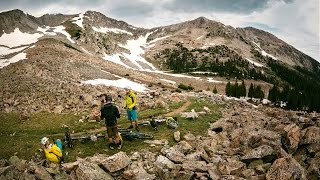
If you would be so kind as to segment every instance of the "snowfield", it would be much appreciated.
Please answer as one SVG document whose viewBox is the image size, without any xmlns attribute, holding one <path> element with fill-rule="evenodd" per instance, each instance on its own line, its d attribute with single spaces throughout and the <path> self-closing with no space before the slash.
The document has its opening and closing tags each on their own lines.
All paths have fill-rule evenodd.
<svg viewBox="0 0 320 180">
<path fill-rule="evenodd" d="M 106 33 L 111 32 L 119 34 L 122 33 L 126 34 L 133 35 L 132 33 L 121 29 L 115 28 L 110 28 L 102 27 L 96 28 L 98 27 L 92 27 L 94 31 L 102 33 Z"/>
<path fill-rule="evenodd" d="M 4 33 L 0 38 L 0 45 L 6 46 L 11 48 L 14 47 L 25 45 L 28 45 L 37 42 L 39 38 L 43 36 L 43 34 L 37 33 L 32 34 L 26 33 L 21 32 L 18 27 L 14 30 L 15 31 L 8 34 Z"/>
<path fill-rule="evenodd" d="M 263 56 L 267 56 L 273 58 L 271 59 L 277 60 L 277 58 L 270 54 L 269 54 L 262 49 L 256 42 L 252 41 L 257 47 L 257 50 L 259 50 Z"/>
<path fill-rule="evenodd" d="M 26 59 L 26 53 L 22 52 L 24 53 L 20 53 L 14 56 L 9 59 L 0 59 L 0 69 L 9 65 L 10 64 L 15 63 L 22 60 Z"/>
<path fill-rule="evenodd" d="M 75 21 L 73 23 L 77 24 L 79 27 L 84 28 L 83 25 L 83 23 L 84 13 L 80 13 L 78 17 L 73 17 L 75 18 L 71 19 Z"/>
<path fill-rule="evenodd" d="M 137 92 L 145 92 L 149 90 L 145 86 L 147 85 L 137 83 L 129 80 L 125 78 L 121 78 L 121 79 L 114 80 L 102 79 L 97 79 L 84 81 L 81 83 L 85 84 L 98 85 L 112 86 L 122 88 L 130 87 L 133 90 Z"/>
</svg>

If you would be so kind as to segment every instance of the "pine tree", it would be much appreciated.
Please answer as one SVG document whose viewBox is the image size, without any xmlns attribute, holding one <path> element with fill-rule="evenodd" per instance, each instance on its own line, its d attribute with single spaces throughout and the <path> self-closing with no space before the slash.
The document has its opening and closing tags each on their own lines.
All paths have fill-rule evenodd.
<svg viewBox="0 0 320 180">
<path fill-rule="evenodd" d="M 241 93 L 240 94 L 241 97 L 246 97 L 246 87 L 243 79 L 242 82 L 240 86 L 240 88 L 239 88 Z"/>
<path fill-rule="evenodd" d="M 236 81 L 234 85 L 234 89 L 233 87 L 234 91 L 234 92 L 233 96 L 239 98 L 240 98 L 240 94 L 239 87 L 237 80 Z"/>
<path fill-rule="evenodd" d="M 218 93 L 216 87 L 216 85 L 213 90 L 213 93 L 216 94 Z"/>
<path fill-rule="evenodd" d="M 254 96 L 254 87 L 252 83 L 251 82 L 248 93 L 248 97 L 253 98 Z"/>
<path fill-rule="evenodd" d="M 227 96 L 231 96 L 231 85 L 229 80 L 228 83 L 227 83 L 225 91 Z"/>
</svg>

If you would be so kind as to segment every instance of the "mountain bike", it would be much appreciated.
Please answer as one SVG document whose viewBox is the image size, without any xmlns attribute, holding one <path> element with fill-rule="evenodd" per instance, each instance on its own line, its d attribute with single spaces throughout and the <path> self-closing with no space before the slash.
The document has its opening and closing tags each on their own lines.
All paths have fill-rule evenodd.
<svg viewBox="0 0 320 180">
<path fill-rule="evenodd" d="M 135 139 L 152 139 L 154 138 L 153 135 L 148 134 L 139 132 L 132 131 L 128 129 L 120 128 L 118 129 L 120 133 L 122 136 L 123 137 L 130 141 L 134 140 Z"/>
</svg>

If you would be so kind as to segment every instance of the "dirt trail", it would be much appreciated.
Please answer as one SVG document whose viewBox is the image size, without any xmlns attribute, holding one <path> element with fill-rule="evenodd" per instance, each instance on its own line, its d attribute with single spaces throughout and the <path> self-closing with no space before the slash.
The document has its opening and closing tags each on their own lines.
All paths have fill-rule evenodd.
<svg viewBox="0 0 320 180">
<path fill-rule="evenodd" d="M 191 103 L 191 101 L 187 100 L 183 105 L 171 112 L 164 114 L 164 116 L 173 116 L 180 113 L 181 112 L 183 112 Z M 96 129 L 93 129 L 86 131 L 88 134 L 95 134 L 99 132 L 107 130 L 106 129 L 106 127 L 104 126 Z M 84 133 L 82 132 L 78 132 L 80 133 L 71 133 L 74 135 L 80 135 Z M 55 135 L 57 135 L 56 133 Z M 63 135 L 62 133 L 61 135 Z"/>
<path fill-rule="evenodd" d="M 187 100 L 182 106 L 177 109 L 176 109 L 173 111 L 163 115 L 167 116 L 173 116 L 180 113 L 181 112 L 183 112 L 191 103 L 191 101 Z"/>
</svg>

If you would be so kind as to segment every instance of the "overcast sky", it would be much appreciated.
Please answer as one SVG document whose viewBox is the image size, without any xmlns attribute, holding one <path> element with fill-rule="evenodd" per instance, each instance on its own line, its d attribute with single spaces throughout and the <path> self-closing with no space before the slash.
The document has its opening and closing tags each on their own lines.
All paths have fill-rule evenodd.
<svg viewBox="0 0 320 180">
<path fill-rule="evenodd" d="M 28 13 L 37 17 L 47 13 L 53 13 L 74 14 L 91 10 L 99 11 L 109 17 L 125 21 L 135 26 L 149 28 L 177 23 L 203 16 L 209 19 L 220 21 L 221 23 L 235 27 L 245 27 L 250 26 L 268 31 L 310 56 L 320 61 L 319 8 L 320 4 L 320 0 L 86 0 L 10 0 L 6 1 L 0 1 L 0 12 L 15 9 L 20 9 Z"/>
</svg>

